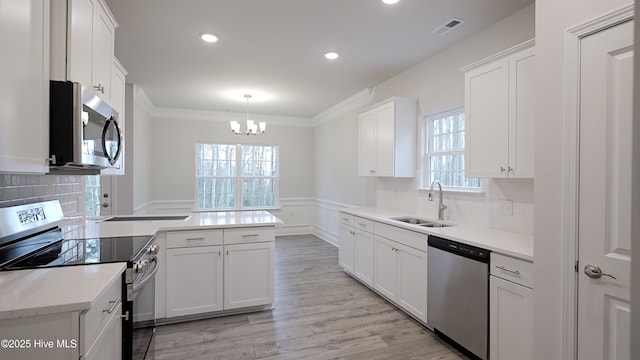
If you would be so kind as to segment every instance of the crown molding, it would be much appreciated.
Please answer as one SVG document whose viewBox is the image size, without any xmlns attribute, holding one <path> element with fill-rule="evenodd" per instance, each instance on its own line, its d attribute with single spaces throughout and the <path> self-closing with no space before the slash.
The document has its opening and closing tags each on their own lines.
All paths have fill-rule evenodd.
<svg viewBox="0 0 640 360">
<path fill-rule="evenodd" d="M 312 118 L 267 115 L 263 114 L 251 114 L 256 120 L 265 121 L 270 125 L 290 126 L 299 127 L 315 127 L 332 120 L 350 111 L 358 110 L 366 105 L 371 103 L 374 95 L 374 88 L 366 88 L 317 115 Z M 233 120 L 240 121 L 246 120 L 246 113 L 213 111 L 160 107 L 155 106 L 141 87 L 134 85 L 134 89 L 137 102 L 151 118 L 159 119 L 203 121 L 211 121 L 228 122 Z"/>
<path fill-rule="evenodd" d="M 313 127 L 318 126 L 324 123 L 332 120 L 350 111 L 358 110 L 368 104 L 370 104 L 374 97 L 375 89 L 373 88 L 366 88 L 317 115 L 313 117 Z"/>
</svg>

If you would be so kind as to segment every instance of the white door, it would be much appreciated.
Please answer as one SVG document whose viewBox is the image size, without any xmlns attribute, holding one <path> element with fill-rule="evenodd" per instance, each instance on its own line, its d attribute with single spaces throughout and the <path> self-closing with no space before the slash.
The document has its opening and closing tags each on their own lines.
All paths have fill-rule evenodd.
<svg viewBox="0 0 640 360">
<path fill-rule="evenodd" d="M 629 21 L 581 39 L 580 74 L 580 171 L 579 220 L 578 233 L 579 237 L 578 359 L 630 359 L 630 317 L 631 203 L 631 172 L 633 69 L 633 22 Z"/>
</svg>

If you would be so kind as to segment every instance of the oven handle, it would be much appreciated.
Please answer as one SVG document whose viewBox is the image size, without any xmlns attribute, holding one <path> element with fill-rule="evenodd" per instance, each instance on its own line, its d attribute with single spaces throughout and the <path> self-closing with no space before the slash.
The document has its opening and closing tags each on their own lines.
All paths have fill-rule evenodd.
<svg viewBox="0 0 640 360">
<path fill-rule="evenodd" d="M 132 285 L 132 291 L 134 295 L 144 288 L 148 282 L 154 278 L 158 269 L 158 261 L 156 256 L 154 254 L 150 260 L 150 262 L 154 264 L 152 271 L 142 280 Z"/>
</svg>

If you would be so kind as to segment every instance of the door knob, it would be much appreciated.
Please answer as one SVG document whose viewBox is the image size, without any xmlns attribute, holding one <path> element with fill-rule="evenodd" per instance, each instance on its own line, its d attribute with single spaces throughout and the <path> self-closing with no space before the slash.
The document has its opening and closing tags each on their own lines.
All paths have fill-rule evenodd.
<svg viewBox="0 0 640 360">
<path fill-rule="evenodd" d="M 613 279 L 616 279 L 616 277 L 612 275 L 604 273 L 602 271 L 600 267 L 596 265 L 595 265 L 590 264 L 586 265 L 584 269 L 584 273 L 589 277 L 594 279 L 598 279 L 602 277 L 603 276 L 607 276 Z"/>
<path fill-rule="evenodd" d="M 101 204 L 101 206 L 105 208 L 109 207 L 109 203 L 105 203 L 107 202 Z"/>
</svg>

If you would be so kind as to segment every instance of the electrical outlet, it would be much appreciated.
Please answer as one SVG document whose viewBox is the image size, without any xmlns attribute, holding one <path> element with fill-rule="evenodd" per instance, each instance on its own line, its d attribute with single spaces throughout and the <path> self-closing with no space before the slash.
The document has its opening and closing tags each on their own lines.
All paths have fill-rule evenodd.
<svg viewBox="0 0 640 360">
<path fill-rule="evenodd" d="M 501 201 L 500 202 L 500 213 L 503 215 L 513 215 L 513 201 L 511 200 L 503 200 Z"/>
</svg>

